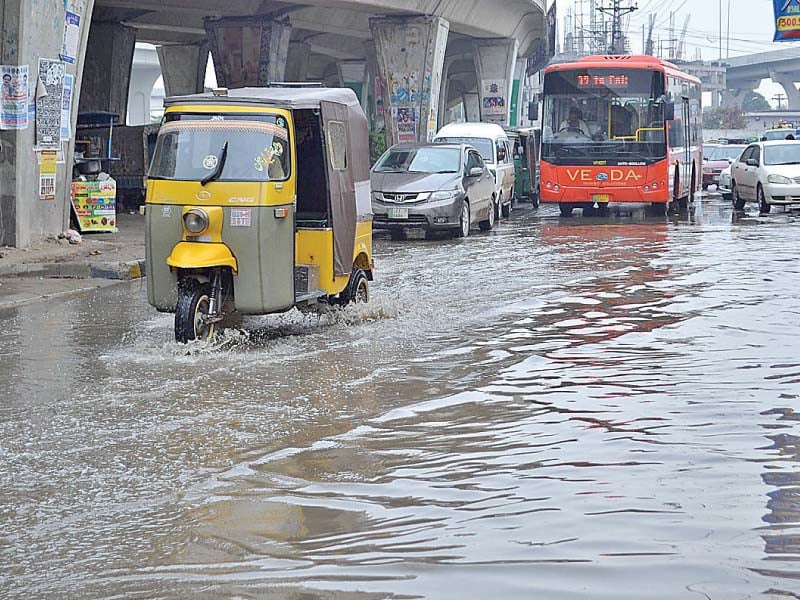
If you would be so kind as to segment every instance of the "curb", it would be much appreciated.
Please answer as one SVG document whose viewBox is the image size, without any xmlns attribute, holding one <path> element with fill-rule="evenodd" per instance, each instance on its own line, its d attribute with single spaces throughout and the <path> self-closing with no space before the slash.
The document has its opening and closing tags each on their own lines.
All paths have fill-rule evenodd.
<svg viewBox="0 0 800 600">
<path fill-rule="evenodd" d="M 71 262 L 51 263 L 37 263 L 0 266 L 0 277 L 29 277 L 61 279 L 89 279 L 93 278 L 123 280 L 139 279 L 145 277 L 145 262 L 143 258 L 131 261 L 115 263 L 75 263 Z"/>
</svg>

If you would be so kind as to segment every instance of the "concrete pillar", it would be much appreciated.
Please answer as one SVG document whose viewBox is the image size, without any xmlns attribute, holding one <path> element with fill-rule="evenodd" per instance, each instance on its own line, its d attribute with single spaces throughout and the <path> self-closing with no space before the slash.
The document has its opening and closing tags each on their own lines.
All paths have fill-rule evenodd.
<svg viewBox="0 0 800 600">
<path fill-rule="evenodd" d="M 188 95 L 203 92 L 205 85 L 205 79 L 209 50 L 206 42 L 196 44 L 182 45 L 163 45 L 157 47 L 158 58 L 163 76 L 166 96 Z"/>
<path fill-rule="evenodd" d="M 136 37 L 135 30 L 117 23 L 107 22 L 93 22 L 90 29 L 83 77 L 84 82 L 79 105 L 81 112 L 106 111 L 118 114 L 123 125 L 126 120 L 130 81 Z"/>
<path fill-rule="evenodd" d="M 366 102 L 368 81 L 367 60 L 345 60 L 337 62 L 338 73 L 343 86 L 352 89 L 358 97 L 366 113 Z"/>
<path fill-rule="evenodd" d="M 514 127 L 518 127 L 527 116 L 527 107 L 524 102 L 527 95 L 525 92 L 527 63 L 527 59 L 519 59 L 515 62 L 511 94 L 509 124 Z"/>
<path fill-rule="evenodd" d="M 476 92 L 472 92 L 463 94 L 464 114 L 466 122 L 480 122 L 480 95 Z"/>
<path fill-rule="evenodd" d="M 151 123 L 151 98 L 154 85 L 162 73 L 156 50 L 157 49 L 137 43 L 134 55 L 133 66 L 131 72 L 129 89 L 127 123 L 133 126 Z"/>
<path fill-rule="evenodd" d="M 744 93 L 748 90 L 744 89 L 727 89 L 720 92 L 720 102 L 723 107 L 741 106 Z M 712 92 L 712 98 L 716 96 L 716 92 Z"/>
<path fill-rule="evenodd" d="M 26 247 L 48 235 L 57 234 L 67 227 L 70 211 L 68 182 L 72 175 L 73 142 L 60 143 L 64 156 L 64 163 L 57 166 L 55 201 L 41 201 L 38 192 L 39 171 L 38 156 L 36 150 L 35 121 L 30 121 L 24 129 L 0 130 L 0 245 Z M 40 2 L 36 0 L 0 0 L 0 65 L 28 66 L 28 90 L 33 96 L 37 91 L 39 58 L 59 60 L 66 21 L 63 2 Z M 66 62 L 65 73 L 74 76 L 73 100 L 69 119 L 73 141 L 78 108 L 77 99 L 80 95 L 88 33 L 95 0 L 69 0 L 66 6 L 69 11 L 79 17 L 78 46 L 73 62 Z"/>
<path fill-rule="evenodd" d="M 787 108 L 790 110 L 800 110 L 800 93 L 795 84 L 794 73 L 771 73 L 770 75 L 773 81 L 779 84 L 784 88 L 788 102 Z"/>
<path fill-rule="evenodd" d="M 455 59 L 450 58 L 446 58 L 444 64 L 442 71 L 442 77 L 440 95 L 439 99 L 438 116 L 437 128 L 439 129 L 447 123 L 448 119 L 448 98 L 450 86 L 450 71 Z"/>
<path fill-rule="evenodd" d="M 505 125 L 509 125 L 514 69 L 517 59 L 519 43 L 516 39 L 496 39 L 492 40 L 476 40 L 473 45 L 473 53 L 478 81 L 478 90 L 480 97 L 480 120 L 484 122 L 491 122 Z"/>
<path fill-rule="evenodd" d="M 213 58 L 218 86 L 232 88 L 267 86 L 271 82 L 284 80 L 291 33 L 291 26 L 288 21 L 277 21 L 270 18 L 257 16 L 247 18 L 233 17 L 205 21 L 205 25 Z"/>
<path fill-rule="evenodd" d="M 290 41 L 289 46 L 285 74 L 286 81 L 293 82 L 303 82 L 307 81 L 309 68 L 309 62 L 311 51 L 310 45 L 304 42 L 298 41 Z"/>
<path fill-rule="evenodd" d="M 441 78 L 450 24 L 441 17 L 383 17 L 370 19 L 370 23 L 381 73 L 387 87 L 386 122 L 387 145 L 403 141 L 424 141 L 432 139 L 437 129 L 437 116 L 441 86 Z"/>
</svg>

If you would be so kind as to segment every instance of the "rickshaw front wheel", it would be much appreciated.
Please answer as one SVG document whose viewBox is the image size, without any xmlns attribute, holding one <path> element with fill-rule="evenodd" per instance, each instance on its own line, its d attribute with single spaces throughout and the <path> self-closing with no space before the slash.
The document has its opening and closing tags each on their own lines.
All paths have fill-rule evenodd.
<svg viewBox="0 0 800 600">
<path fill-rule="evenodd" d="M 182 286 L 180 292 L 175 314 L 175 340 L 180 343 L 187 343 L 194 340 L 209 340 L 214 336 L 215 324 L 208 321 L 212 291 L 212 286 L 209 282 L 197 285 L 191 286 Z"/>
<path fill-rule="evenodd" d="M 354 269 L 347 286 L 339 295 L 338 302 L 341 305 L 346 305 L 352 303 L 365 303 L 369 301 L 369 294 L 368 279 L 365 272 L 361 269 Z"/>
</svg>

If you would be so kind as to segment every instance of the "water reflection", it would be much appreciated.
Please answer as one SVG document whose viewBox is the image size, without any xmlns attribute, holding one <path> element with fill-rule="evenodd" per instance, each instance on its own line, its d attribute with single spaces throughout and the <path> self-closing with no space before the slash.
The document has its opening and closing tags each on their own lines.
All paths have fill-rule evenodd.
<svg viewBox="0 0 800 600">
<path fill-rule="evenodd" d="M 0 595 L 4 598 L 215 597 L 364 600 L 383 598 L 622 598 L 725 598 L 769 597 L 797 593 L 796 422 L 792 408 L 800 373 L 797 363 L 797 229 L 791 222 L 753 228 L 707 218 L 710 203 L 692 218 L 653 218 L 637 212 L 600 219 L 559 219 L 555 211 L 523 212 L 490 233 L 459 241 L 376 243 L 375 303 L 361 311 L 319 317 L 295 314 L 256 320 L 220 347 L 174 345 L 169 316 L 152 314 L 137 289 L 116 288 L 64 307 L 29 307 L 0 332 L 9 356 L 0 369 L 5 396 L 0 434 Z M 63 317 L 47 344 L 31 339 L 45 313 Z"/>
</svg>

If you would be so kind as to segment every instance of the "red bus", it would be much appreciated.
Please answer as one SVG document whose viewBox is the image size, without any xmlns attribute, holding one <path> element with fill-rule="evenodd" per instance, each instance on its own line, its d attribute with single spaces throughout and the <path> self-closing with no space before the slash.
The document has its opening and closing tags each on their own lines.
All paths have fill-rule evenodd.
<svg viewBox="0 0 800 600">
<path fill-rule="evenodd" d="M 610 203 L 647 203 L 657 214 L 664 214 L 667 209 L 685 211 L 702 184 L 702 141 L 701 88 L 699 79 L 681 71 L 674 64 L 651 56 L 621 55 L 617 56 L 588 56 L 572 62 L 554 64 L 546 67 L 543 88 L 542 136 L 540 162 L 540 202 L 558 203 L 563 216 L 570 216 L 575 207 L 604 212 Z"/>
</svg>

